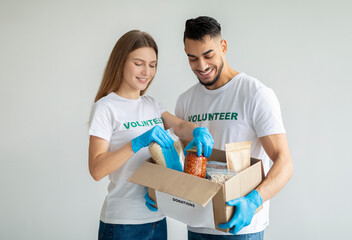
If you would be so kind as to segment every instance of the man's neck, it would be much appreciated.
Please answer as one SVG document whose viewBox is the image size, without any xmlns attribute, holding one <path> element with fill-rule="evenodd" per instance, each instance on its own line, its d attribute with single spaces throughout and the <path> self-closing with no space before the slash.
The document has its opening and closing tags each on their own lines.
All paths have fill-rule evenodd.
<svg viewBox="0 0 352 240">
<path fill-rule="evenodd" d="M 206 86 L 206 88 L 210 90 L 214 90 L 219 88 L 225 85 L 235 77 L 239 72 L 233 69 L 226 63 L 223 68 L 220 76 L 218 80 L 214 85 L 210 86 Z"/>
</svg>

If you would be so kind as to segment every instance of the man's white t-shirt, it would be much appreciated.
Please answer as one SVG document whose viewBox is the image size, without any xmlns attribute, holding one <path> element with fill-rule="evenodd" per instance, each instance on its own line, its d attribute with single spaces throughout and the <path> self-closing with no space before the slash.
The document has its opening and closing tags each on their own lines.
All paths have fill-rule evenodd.
<svg viewBox="0 0 352 240">
<path fill-rule="evenodd" d="M 273 91 L 256 79 L 243 73 L 239 73 L 229 82 L 225 85 L 215 90 L 208 90 L 198 82 L 179 97 L 177 103 L 175 111 L 176 116 L 186 121 L 193 122 L 199 126 L 208 128 L 214 139 L 214 148 L 225 150 L 225 144 L 228 143 L 246 141 L 252 141 L 251 156 L 262 160 L 265 174 L 268 173 L 270 160 L 263 148 L 260 142 L 259 137 L 275 134 L 286 133 L 282 121 L 280 107 L 279 103 Z M 243 234 L 259 232 L 265 229 L 269 222 L 269 200 L 263 204 L 263 209 L 255 214 L 250 225 L 242 229 L 238 234 Z M 216 230 L 204 228 L 195 228 L 188 226 L 188 230 L 195 232 L 221 235 L 225 233 Z"/>
<path fill-rule="evenodd" d="M 119 149 L 128 142 L 157 125 L 164 128 L 164 126 L 160 115 L 165 111 L 163 107 L 150 96 L 141 96 L 138 100 L 125 99 L 112 92 L 95 103 L 92 109 L 90 117 L 90 122 L 89 135 L 95 136 L 109 141 L 109 152 Z M 108 187 L 108 194 L 105 199 L 102 209 L 100 218 L 104 223 L 117 224 L 140 224 L 158 221 L 166 217 L 160 211 L 154 212 L 150 211 L 145 205 L 144 195 L 147 193 L 147 189 L 139 185 L 128 182 L 127 180 L 150 155 L 147 148 L 142 148 L 136 153 L 121 167 L 109 175 L 110 183 Z"/>
</svg>

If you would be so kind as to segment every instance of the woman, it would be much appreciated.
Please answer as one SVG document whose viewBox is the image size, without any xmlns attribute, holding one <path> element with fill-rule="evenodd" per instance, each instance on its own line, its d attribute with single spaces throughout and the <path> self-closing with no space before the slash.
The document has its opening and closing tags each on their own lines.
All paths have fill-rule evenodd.
<svg viewBox="0 0 352 240">
<path fill-rule="evenodd" d="M 149 34 L 137 30 L 133 30 L 123 35 L 117 42 L 109 58 L 102 82 L 97 94 L 90 118 L 89 170 L 92 176 L 97 181 L 108 175 L 111 182 L 108 188 L 108 194 L 103 205 L 100 218 L 99 239 L 167 239 L 167 232 L 165 216 L 159 211 L 149 211 L 154 209 L 149 203 L 145 203 L 144 197 L 148 193 L 146 188 L 126 181 L 130 175 L 150 156 L 147 147 L 153 141 L 159 143 L 161 147 L 168 148 L 172 147 L 174 141 L 164 129 L 173 128 L 176 135 L 183 140 L 191 141 L 187 148 L 195 146 L 202 149 L 205 155 L 210 155 L 213 143 L 213 139 L 206 128 L 200 128 L 193 124 L 179 119 L 164 110 L 162 106 L 150 96 L 143 96 L 155 76 L 157 65 L 158 49 L 156 43 Z"/>
</svg>

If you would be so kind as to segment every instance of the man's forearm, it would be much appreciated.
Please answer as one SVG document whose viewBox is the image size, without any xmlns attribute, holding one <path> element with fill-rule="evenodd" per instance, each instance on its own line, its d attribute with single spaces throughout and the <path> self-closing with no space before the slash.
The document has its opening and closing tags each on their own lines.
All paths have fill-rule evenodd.
<svg viewBox="0 0 352 240">
<path fill-rule="evenodd" d="M 278 193 L 286 184 L 291 177 L 293 173 L 293 166 L 292 161 L 291 159 L 287 159 L 285 158 L 290 158 L 290 156 L 278 156 L 263 182 L 259 185 L 256 189 L 260 194 L 264 202 L 269 199 L 270 199 Z"/>
<path fill-rule="evenodd" d="M 179 125 L 177 129 L 175 129 L 175 134 L 181 137 L 179 138 L 184 141 L 188 141 L 188 142 L 192 140 L 193 138 L 193 130 L 198 126 L 193 123 L 184 121 Z"/>
<path fill-rule="evenodd" d="M 185 120 L 180 119 L 173 115 L 167 112 L 162 113 L 162 118 L 164 123 L 165 129 L 173 128 L 175 133 L 181 140 L 190 142 L 193 138 L 193 130 L 197 127 L 199 127 L 195 124 L 190 122 L 183 121 Z"/>
<path fill-rule="evenodd" d="M 263 182 L 259 185 L 256 189 L 260 194 L 263 200 L 263 202 L 271 198 L 277 194 L 285 185 L 291 177 L 293 173 L 293 165 L 287 141 L 286 134 L 276 134 L 274 135 L 270 135 L 260 138 L 261 143 L 264 149 L 269 157 L 274 163 Z"/>
</svg>

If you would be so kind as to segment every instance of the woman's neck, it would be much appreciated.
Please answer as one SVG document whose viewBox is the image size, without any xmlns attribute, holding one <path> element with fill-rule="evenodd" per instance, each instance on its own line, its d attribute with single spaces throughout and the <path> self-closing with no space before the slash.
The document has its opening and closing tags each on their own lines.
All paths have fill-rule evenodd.
<svg viewBox="0 0 352 240">
<path fill-rule="evenodd" d="M 117 91 L 114 92 L 121 97 L 128 99 L 139 99 L 140 95 L 140 94 L 139 90 L 138 92 L 134 92 L 128 91 L 129 92 L 123 91 L 122 92 L 119 88 Z"/>
<path fill-rule="evenodd" d="M 135 89 L 126 84 L 122 83 L 119 88 L 119 89 L 115 91 L 116 94 L 124 98 L 129 99 L 139 99 L 140 95 L 140 91 L 141 90 Z"/>
</svg>

